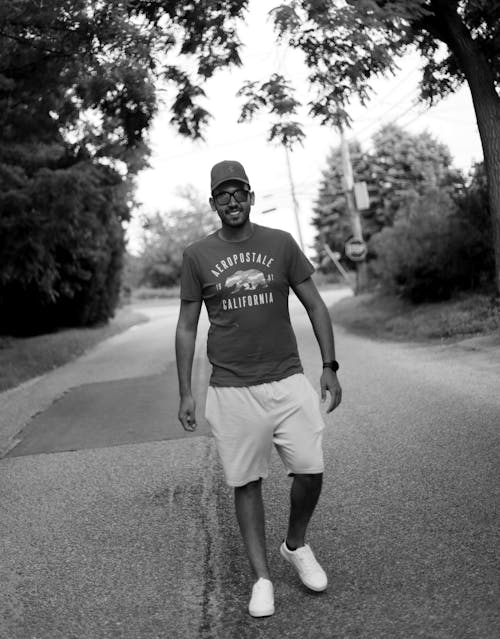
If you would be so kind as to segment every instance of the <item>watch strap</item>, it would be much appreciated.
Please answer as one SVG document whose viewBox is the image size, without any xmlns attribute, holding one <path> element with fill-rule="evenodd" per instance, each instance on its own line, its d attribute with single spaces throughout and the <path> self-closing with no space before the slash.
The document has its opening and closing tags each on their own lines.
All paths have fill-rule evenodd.
<svg viewBox="0 0 500 639">
<path fill-rule="evenodd" d="M 338 371 L 339 367 L 339 363 L 335 360 L 330 361 L 324 362 L 323 363 L 323 369 L 328 368 L 329 368 L 335 372 Z"/>
</svg>

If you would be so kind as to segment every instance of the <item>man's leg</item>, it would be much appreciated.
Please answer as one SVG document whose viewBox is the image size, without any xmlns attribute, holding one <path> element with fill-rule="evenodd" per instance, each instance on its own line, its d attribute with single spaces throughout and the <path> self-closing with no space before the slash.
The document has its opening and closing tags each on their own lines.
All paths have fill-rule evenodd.
<svg viewBox="0 0 500 639">
<path fill-rule="evenodd" d="M 294 476 L 291 488 L 290 501 L 291 499 L 288 533 L 286 539 L 287 546 L 291 550 L 304 546 L 306 530 L 319 498 L 322 486 L 322 473 L 316 474 L 298 474 Z"/>
<path fill-rule="evenodd" d="M 322 481 L 322 473 L 312 474 L 295 475 L 291 490 L 291 506 L 288 532 L 286 540 L 280 547 L 280 554 L 295 567 L 303 584 L 313 591 L 319 592 L 325 590 L 329 581 L 325 572 L 317 561 L 309 545 L 305 545 L 305 536 L 308 524 L 313 513 L 321 491 Z"/>
<path fill-rule="evenodd" d="M 234 491 L 235 497 L 235 504 L 237 519 L 247 552 L 251 566 L 257 578 L 271 579 L 267 562 L 266 551 L 264 509 L 261 488 L 261 479 L 257 481 L 253 481 L 241 487 L 236 487 Z"/>
</svg>

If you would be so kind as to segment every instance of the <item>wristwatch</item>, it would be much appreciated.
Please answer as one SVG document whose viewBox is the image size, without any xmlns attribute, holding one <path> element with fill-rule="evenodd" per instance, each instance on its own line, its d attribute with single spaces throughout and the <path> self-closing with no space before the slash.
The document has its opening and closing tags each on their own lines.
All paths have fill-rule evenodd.
<svg viewBox="0 0 500 639">
<path fill-rule="evenodd" d="M 332 371 L 337 372 L 339 368 L 339 363 L 335 360 L 331 361 L 323 362 L 323 369 L 328 368 L 332 369 Z"/>
</svg>

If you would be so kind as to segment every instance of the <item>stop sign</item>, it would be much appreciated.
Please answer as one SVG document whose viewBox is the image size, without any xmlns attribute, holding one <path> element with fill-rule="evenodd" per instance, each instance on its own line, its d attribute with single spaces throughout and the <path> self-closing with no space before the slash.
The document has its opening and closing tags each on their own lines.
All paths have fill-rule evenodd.
<svg viewBox="0 0 500 639">
<path fill-rule="evenodd" d="M 367 248 L 366 243 L 362 240 L 355 238 L 351 238 L 345 242 L 345 253 L 348 258 L 353 261 L 361 261 L 365 259 L 367 252 Z"/>
</svg>

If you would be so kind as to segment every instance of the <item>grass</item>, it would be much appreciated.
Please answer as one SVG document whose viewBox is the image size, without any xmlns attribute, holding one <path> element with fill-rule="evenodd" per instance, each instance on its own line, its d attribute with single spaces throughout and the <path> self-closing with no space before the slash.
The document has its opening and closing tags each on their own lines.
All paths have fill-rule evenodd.
<svg viewBox="0 0 500 639">
<path fill-rule="evenodd" d="M 491 296 L 479 293 L 461 296 L 455 299 L 443 302 L 422 304 L 417 306 L 390 296 L 373 293 L 367 293 L 361 295 L 342 299 L 332 307 L 331 314 L 334 322 L 356 333 L 376 338 L 411 341 L 442 340 L 458 340 L 473 336 L 490 334 L 500 330 L 500 302 Z"/>
<path fill-rule="evenodd" d="M 148 320 L 145 316 L 128 307 L 122 307 L 117 312 L 114 318 L 107 324 L 91 328 L 78 328 L 62 330 L 55 333 L 25 338 L 0 337 L 0 393 L 23 382 L 47 372 L 68 362 L 83 354 L 103 340 L 123 331 L 136 324 Z"/>
</svg>

